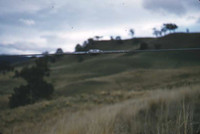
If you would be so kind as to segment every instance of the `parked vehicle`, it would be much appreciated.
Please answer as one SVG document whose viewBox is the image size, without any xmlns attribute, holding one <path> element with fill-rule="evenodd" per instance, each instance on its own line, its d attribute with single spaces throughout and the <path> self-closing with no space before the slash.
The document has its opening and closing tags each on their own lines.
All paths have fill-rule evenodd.
<svg viewBox="0 0 200 134">
<path fill-rule="evenodd" d="M 90 51 L 89 49 L 87 53 L 91 54 L 95 54 L 102 53 L 104 51 L 97 49 L 90 49 Z"/>
</svg>

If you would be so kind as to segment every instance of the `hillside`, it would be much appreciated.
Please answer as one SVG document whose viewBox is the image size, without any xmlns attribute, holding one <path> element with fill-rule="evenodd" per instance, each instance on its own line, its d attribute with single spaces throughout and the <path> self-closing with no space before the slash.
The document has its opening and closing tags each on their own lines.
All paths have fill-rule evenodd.
<svg viewBox="0 0 200 134">
<path fill-rule="evenodd" d="M 138 47 L 139 43 L 144 42 L 148 43 L 148 44 L 150 48 L 154 48 L 155 44 L 160 44 L 162 49 L 169 48 L 184 48 L 199 47 L 200 35 L 199 33 L 174 33 L 162 37 L 156 38 L 136 38 L 124 40 L 123 39 L 122 43 L 117 43 L 119 42 L 115 40 L 111 41 L 110 40 L 104 41 L 94 41 L 94 45 L 90 46 L 89 45 L 89 49 L 93 49 L 110 50 L 118 50 L 123 49 L 127 50 L 133 49 Z"/>
<path fill-rule="evenodd" d="M 61 57 L 54 63 L 50 63 L 51 75 L 46 80 L 54 85 L 55 91 L 53 98 L 50 100 L 43 100 L 35 104 L 13 109 L 8 109 L 8 99 L 14 88 L 25 82 L 21 79 L 17 78 L 13 79 L 14 72 L 7 73 L 6 75 L 0 74 L 0 132 L 7 133 L 19 133 L 23 134 L 27 133 L 31 134 L 54 133 L 62 134 L 66 133 L 73 134 L 87 133 L 91 134 L 128 133 L 155 133 L 159 131 L 163 134 L 172 132 L 169 128 L 178 124 L 180 128 L 173 127 L 173 130 L 178 133 L 186 132 L 190 133 L 198 131 L 200 124 L 193 126 L 189 126 L 190 123 L 200 122 L 199 107 L 200 85 L 200 51 L 190 51 L 188 52 L 171 52 L 149 53 L 125 54 L 92 55 L 72 56 L 65 56 Z M 161 48 L 189 48 L 200 47 L 200 33 L 191 34 L 177 33 L 158 38 L 140 38 L 129 40 L 124 40 L 122 44 L 112 41 L 96 41 L 87 49 L 115 50 L 126 49 L 130 50 L 139 48 L 141 42 L 145 42 L 149 44 L 149 49 L 153 49 L 156 44 L 161 44 Z M 156 131 L 152 124 L 157 124 Z M 25 64 L 16 68 L 20 70 Z M 190 116 L 192 111 L 194 119 Z M 141 123 L 146 121 L 146 125 Z"/>
<path fill-rule="evenodd" d="M 1 62 L 6 61 L 10 63 L 11 64 L 15 64 L 25 62 L 29 60 L 31 58 L 25 57 L 11 56 L 1 56 L 0 61 Z"/>
</svg>

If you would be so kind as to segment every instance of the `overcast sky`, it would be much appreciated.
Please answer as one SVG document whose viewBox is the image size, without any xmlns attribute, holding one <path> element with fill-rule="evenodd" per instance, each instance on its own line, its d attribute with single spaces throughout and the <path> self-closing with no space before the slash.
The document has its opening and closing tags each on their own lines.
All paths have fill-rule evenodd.
<svg viewBox="0 0 200 134">
<path fill-rule="evenodd" d="M 32 53 L 40 53 L 45 51 L 54 52 L 57 48 L 61 48 L 65 51 L 73 51 L 76 44 L 80 43 L 89 38 L 97 35 L 104 36 L 104 39 L 109 39 L 110 36 L 115 36 L 120 35 L 123 39 L 130 38 L 129 29 L 133 28 L 137 37 L 152 36 L 152 28 L 155 27 L 159 29 L 163 23 L 176 23 L 179 27 L 178 31 L 186 32 L 186 28 L 190 28 L 190 32 L 200 32 L 200 0 L 0 0 L 0 54 L 9 54 Z"/>
</svg>

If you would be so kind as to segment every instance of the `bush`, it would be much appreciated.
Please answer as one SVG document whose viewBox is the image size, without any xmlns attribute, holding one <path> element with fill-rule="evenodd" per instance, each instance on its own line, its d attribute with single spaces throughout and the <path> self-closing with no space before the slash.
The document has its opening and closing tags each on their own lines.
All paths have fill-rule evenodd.
<svg viewBox="0 0 200 134">
<path fill-rule="evenodd" d="M 155 49 L 161 49 L 161 44 L 154 44 Z"/>
<path fill-rule="evenodd" d="M 23 86 L 23 85 L 17 88 L 14 88 L 14 95 L 13 93 L 9 100 L 9 104 L 11 108 L 15 108 L 14 107 L 26 105 L 31 103 L 31 94 L 28 86 Z"/>
<path fill-rule="evenodd" d="M 135 38 L 132 39 L 132 44 L 136 44 L 140 43 L 140 40 Z"/>
<path fill-rule="evenodd" d="M 123 44 L 123 42 L 120 36 L 117 36 L 116 38 L 116 42 L 119 44 Z"/>
<path fill-rule="evenodd" d="M 19 87 L 14 89 L 14 93 L 12 95 L 9 100 L 9 104 L 11 108 L 12 108 L 25 105 L 34 103 L 39 100 L 42 99 L 49 99 L 54 90 L 54 88 L 52 84 L 48 83 L 45 81 L 43 79 L 44 76 L 49 76 L 49 70 L 47 62 L 49 60 L 46 58 L 41 58 L 37 60 L 36 61 L 36 66 L 31 67 L 29 68 L 27 67 L 23 68 L 21 72 L 15 72 L 15 77 L 21 77 L 27 81 L 27 85 L 22 85 Z"/>
<path fill-rule="evenodd" d="M 88 41 L 88 45 L 94 45 L 94 40 L 91 38 L 89 38 Z"/>
<path fill-rule="evenodd" d="M 75 52 L 78 52 L 83 50 L 82 46 L 79 44 L 77 44 L 75 48 Z"/>
<path fill-rule="evenodd" d="M 143 50 L 148 49 L 148 44 L 144 42 L 140 44 L 140 50 Z"/>
<path fill-rule="evenodd" d="M 77 58 L 78 62 L 83 62 L 84 61 L 84 57 L 81 55 L 77 55 Z"/>
<path fill-rule="evenodd" d="M 0 73 L 6 74 L 5 73 L 7 72 L 15 70 L 14 69 L 14 68 L 9 62 L 5 61 L 1 61 L 0 64 Z"/>
</svg>

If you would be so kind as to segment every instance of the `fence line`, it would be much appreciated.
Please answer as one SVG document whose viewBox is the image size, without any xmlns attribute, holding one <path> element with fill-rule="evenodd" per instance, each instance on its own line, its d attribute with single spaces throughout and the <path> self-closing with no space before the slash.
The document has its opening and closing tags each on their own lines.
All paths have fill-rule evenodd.
<svg viewBox="0 0 200 134">
<path fill-rule="evenodd" d="M 100 54 L 107 54 L 128 53 L 132 53 L 149 52 L 164 52 L 181 51 L 200 51 L 200 48 L 180 48 L 178 49 L 154 49 L 138 50 L 99 50 L 97 51 L 99 52 L 92 51 L 88 51 L 72 52 L 65 52 L 61 53 L 47 54 L 13 54 L 15 55 L 9 54 L 1 54 L 0 57 L 10 57 L 8 56 L 12 57 L 13 55 L 13 57 L 17 56 L 22 57 L 40 57 L 44 56 L 61 55 L 83 55 Z M 92 50 L 96 50 L 98 49 L 90 49 Z"/>
</svg>

